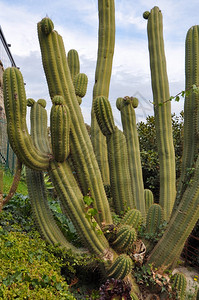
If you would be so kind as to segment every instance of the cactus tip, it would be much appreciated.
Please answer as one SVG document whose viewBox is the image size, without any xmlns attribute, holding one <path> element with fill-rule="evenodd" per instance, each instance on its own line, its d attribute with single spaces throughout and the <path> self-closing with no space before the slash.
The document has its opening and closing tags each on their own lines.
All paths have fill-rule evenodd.
<svg viewBox="0 0 199 300">
<path fill-rule="evenodd" d="M 146 19 L 148 19 L 150 14 L 150 12 L 149 11 L 145 11 L 143 14 L 143 18 Z"/>
<path fill-rule="evenodd" d="M 64 101 L 63 97 L 59 95 L 57 95 L 53 97 L 52 102 L 54 105 L 63 105 Z"/>
<path fill-rule="evenodd" d="M 28 98 L 27 101 L 27 105 L 28 107 L 32 107 L 35 102 L 35 100 L 31 98 Z"/>
<path fill-rule="evenodd" d="M 40 23 L 41 24 L 41 28 L 42 32 L 46 35 L 50 34 L 54 28 L 54 25 L 51 19 L 47 17 L 46 17 L 42 19 Z"/>
<path fill-rule="evenodd" d="M 44 108 L 46 107 L 46 100 L 44 99 L 40 99 L 36 102 L 39 104 Z"/>
</svg>

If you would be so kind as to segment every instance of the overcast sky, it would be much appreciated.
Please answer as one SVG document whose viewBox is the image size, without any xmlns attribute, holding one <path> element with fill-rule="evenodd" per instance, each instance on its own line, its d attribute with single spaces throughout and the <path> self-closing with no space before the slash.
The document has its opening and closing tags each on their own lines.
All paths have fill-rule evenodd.
<svg viewBox="0 0 199 300">
<path fill-rule="evenodd" d="M 163 16 L 164 36 L 168 75 L 170 86 L 170 94 L 174 95 L 184 89 L 184 48 L 186 33 L 190 27 L 199 23 L 199 0 L 161 0 L 157 1 L 147 0 L 115 0 L 116 18 L 116 41 L 112 75 L 109 98 L 114 112 L 116 124 L 120 125 L 120 117 L 115 106 L 116 97 L 131 96 L 136 96 L 140 101 L 139 109 L 137 109 L 137 121 L 141 121 L 148 115 L 153 113 L 153 108 L 149 101 L 153 101 L 151 89 L 148 48 L 147 33 L 147 21 L 142 18 L 143 12 L 157 6 L 161 9 Z M 47 109 L 50 110 L 51 104 L 42 65 L 37 32 L 37 23 L 46 15 L 52 19 L 56 30 L 62 35 L 67 53 L 71 49 L 76 49 L 79 53 L 81 65 L 81 72 L 86 73 L 89 79 L 88 90 L 81 106 L 85 121 L 90 124 L 90 111 L 92 99 L 92 93 L 97 55 L 98 31 L 98 19 L 97 0 L 58 0 L 54 1 L 44 0 L 0 0 L 0 23 L 7 42 L 11 44 L 11 52 L 17 65 L 20 69 L 24 77 L 27 97 L 31 97 L 35 99 L 43 98 L 47 100 Z M 178 113 L 183 107 L 183 100 L 179 103 L 172 103 L 172 111 Z"/>
</svg>

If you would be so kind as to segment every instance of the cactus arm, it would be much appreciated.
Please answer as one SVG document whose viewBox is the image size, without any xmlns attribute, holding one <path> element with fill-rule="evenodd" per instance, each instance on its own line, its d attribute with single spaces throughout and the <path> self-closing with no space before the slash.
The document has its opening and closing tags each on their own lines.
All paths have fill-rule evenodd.
<svg viewBox="0 0 199 300">
<path fill-rule="evenodd" d="M 36 103 L 33 99 L 27 99 L 27 105 L 31 107 L 30 115 L 31 125 L 31 136 L 35 145 L 37 149 L 44 153 L 50 154 L 51 152 L 49 141 L 47 133 L 47 112 L 45 108 L 47 102 L 43 99 L 39 99 Z"/>
<path fill-rule="evenodd" d="M 26 176 L 28 189 L 31 205 L 32 210 L 36 224 L 41 235 L 48 243 L 53 244 L 59 244 L 63 249 L 70 250 L 77 254 L 85 253 L 84 251 L 77 248 L 70 244 L 65 237 L 57 225 L 52 213 L 49 207 L 43 177 L 43 173 L 39 171 L 35 171 L 28 168 L 26 168 Z"/>
<path fill-rule="evenodd" d="M 163 103 L 170 98 L 168 81 L 166 67 L 166 62 L 164 50 L 162 15 L 158 7 L 154 7 L 151 11 L 148 17 L 148 23 L 147 27 L 148 37 L 148 41 L 150 58 L 151 78 L 154 102 L 155 124 L 156 130 L 158 151 L 160 164 L 160 199 L 159 203 L 162 207 L 164 211 L 164 219 L 169 220 L 173 207 L 176 194 L 176 189 L 175 184 L 176 180 L 175 169 L 175 156 L 173 142 L 171 116 L 171 105 L 170 100 L 163 104 Z"/>
<path fill-rule="evenodd" d="M 95 82 L 93 90 L 93 100 L 98 96 L 104 95 L 102 96 L 108 97 L 109 93 L 109 88 L 112 69 L 112 63 L 114 51 L 115 41 L 115 9 L 113 0 L 98 0 L 99 25 L 98 42 L 98 49 L 97 62 L 95 74 Z M 100 168 L 104 184 L 109 184 L 109 176 L 108 159 L 107 152 L 106 139 L 101 132 L 96 119 L 94 111 L 94 107 L 92 105 L 91 118 L 91 138 L 96 157 Z"/>
<path fill-rule="evenodd" d="M 67 57 L 68 65 L 70 70 L 72 81 L 76 75 L 80 73 L 80 65 L 78 52 L 74 49 L 72 49 L 68 52 Z"/>
<path fill-rule="evenodd" d="M 199 99 L 199 95 L 191 91 L 190 94 L 185 97 L 184 110 L 184 143 L 182 161 L 182 169 L 178 187 L 177 192 L 177 200 L 174 208 L 175 210 L 183 193 L 186 188 L 186 182 L 190 179 L 188 175 L 188 169 L 194 167 L 194 165 L 198 151 L 199 143 L 198 127 Z M 186 83 L 185 90 L 189 89 L 194 84 L 198 86 L 199 84 L 199 79 L 198 75 L 199 69 L 199 26 L 197 25 L 192 27 L 188 30 L 186 38 L 185 59 L 185 77 Z"/>
<path fill-rule="evenodd" d="M 100 172 L 93 150 L 92 146 L 81 112 L 75 93 L 66 57 L 62 38 L 53 30 L 47 36 L 42 30 L 42 25 L 45 20 L 44 18 L 38 25 L 38 32 L 42 55 L 42 59 L 51 98 L 57 95 L 63 96 L 65 103 L 69 109 L 71 117 L 71 131 L 70 138 L 72 159 L 75 163 L 76 171 L 83 194 L 87 194 L 89 188 L 95 200 L 96 209 L 101 212 L 99 216 L 100 220 L 108 223 L 112 223 L 112 219 L 108 202 L 104 189 Z"/>
<path fill-rule="evenodd" d="M 131 97 L 126 97 L 124 98 L 118 98 L 116 104 L 121 113 L 121 116 L 123 128 L 123 132 L 126 138 L 127 144 L 129 163 L 129 167 L 131 176 L 133 196 L 135 203 L 136 208 L 140 211 L 145 219 L 145 209 L 144 192 L 144 188 L 141 163 L 139 141 L 137 131 L 135 111 L 134 109 L 138 104 L 138 99 Z"/>
<path fill-rule="evenodd" d="M 18 157 L 21 162 L 30 167 L 37 170 L 42 170 L 47 169 L 49 162 L 48 156 L 42 153 L 35 147 L 31 138 L 28 132 L 26 124 L 26 98 L 23 78 L 20 72 L 17 68 L 7 68 L 4 72 L 3 79 L 4 77 L 4 101 L 6 113 L 7 123 L 7 129 L 10 142 L 14 152 Z"/>
<path fill-rule="evenodd" d="M 173 215 L 169 222 L 168 226 L 163 236 L 153 250 L 149 257 L 149 263 L 154 262 L 155 265 L 164 269 L 175 266 L 175 264 L 182 251 L 187 238 L 190 234 L 194 227 L 198 219 L 199 213 L 199 187 L 198 183 L 199 173 L 199 157 L 196 163 L 195 175 L 194 173 L 193 179 L 189 186 L 184 193 L 181 201 L 176 211 Z"/>
<path fill-rule="evenodd" d="M 108 152 L 108 156 L 110 179 L 111 186 L 110 184 L 111 191 L 113 198 L 114 207 L 118 215 L 123 212 L 128 208 L 135 208 L 134 198 L 132 197 L 131 180 L 129 168 L 126 140 L 124 134 L 115 126 L 110 103 L 108 99 L 104 96 L 100 96 L 94 99 L 94 108 L 97 120 L 100 128 L 102 132 L 106 137 L 107 141 Z"/>
<path fill-rule="evenodd" d="M 49 173 L 65 211 L 70 218 L 85 246 L 93 253 L 99 255 L 103 255 L 107 251 L 108 247 L 108 243 L 103 234 L 98 234 L 96 230 L 93 229 L 91 224 L 86 217 L 86 213 L 84 204 L 83 200 L 83 196 L 75 180 L 71 170 L 67 162 L 59 163 L 55 161 L 51 161 Z"/>
<path fill-rule="evenodd" d="M 50 119 L 51 139 L 52 149 L 53 155 L 56 160 L 60 162 L 65 161 L 69 154 L 69 145 L 70 123 L 70 114 L 68 109 L 66 105 L 63 105 L 63 97 L 61 96 L 55 96 L 53 99 L 53 105 L 51 109 Z"/>
</svg>

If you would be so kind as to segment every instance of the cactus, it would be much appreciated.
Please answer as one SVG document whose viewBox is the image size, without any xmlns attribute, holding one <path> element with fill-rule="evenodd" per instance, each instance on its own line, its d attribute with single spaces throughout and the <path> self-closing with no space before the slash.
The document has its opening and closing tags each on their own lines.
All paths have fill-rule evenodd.
<svg viewBox="0 0 199 300">
<path fill-rule="evenodd" d="M 80 65 L 78 52 L 74 49 L 72 49 L 68 52 L 67 56 L 67 60 L 70 71 L 71 76 L 72 80 L 73 80 L 76 75 L 80 73 Z"/>
<path fill-rule="evenodd" d="M 184 111 L 184 143 L 182 161 L 182 166 L 181 175 L 179 180 L 179 184 L 177 190 L 177 200 L 174 207 L 174 213 L 180 200 L 187 186 L 187 183 L 190 179 L 189 170 L 195 166 L 195 162 L 197 157 L 199 145 L 199 134 L 198 119 L 199 109 L 199 94 L 195 93 L 192 89 L 189 95 L 185 96 Z M 192 84 L 199 85 L 198 71 L 199 71 L 198 65 L 199 45 L 199 26 L 195 25 L 189 29 L 187 33 L 185 47 L 186 45 L 185 60 L 185 90 L 191 89 Z"/>
<path fill-rule="evenodd" d="M 129 209 L 123 217 L 121 221 L 121 224 L 124 224 L 129 225 L 134 228 L 136 229 L 141 225 L 142 221 L 142 216 L 140 211 L 136 209 L 131 209 L 130 211 Z"/>
<path fill-rule="evenodd" d="M 135 204 L 136 208 L 140 211 L 145 219 L 145 212 L 144 191 L 144 187 L 142 175 L 142 171 L 140 155 L 139 143 L 137 130 L 135 112 L 134 108 L 138 107 L 138 99 L 133 97 L 126 97 L 124 98 L 118 98 L 116 104 L 117 108 L 120 110 L 122 119 L 123 131 L 125 135 L 127 143 L 129 163 L 130 172 L 132 181 L 132 187 Z"/>
<path fill-rule="evenodd" d="M 135 242 L 137 238 L 137 234 L 135 228 L 134 228 L 129 225 L 121 225 L 118 229 L 117 231 L 116 238 L 113 243 L 114 248 L 119 250 L 121 252 L 126 252 L 132 248 L 133 241 L 134 242 Z"/>
<path fill-rule="evenodd" d="M 114 0 L 98 0 L 99 23 L 98 44 L 98 49 L 97 62 L 95 74 L 95 83 L 93 89 L 93 101 L 97 96 L 102 96 L 109 97 L 109 87 L 112 69 L 112 63 L 114 51 L 115 41 L 115 15 Z M 101 132 L 96 119 L 94 109 L 94 105 L 92 105 L 91 118 L 91 137 L 94 150 L 100 169 L 102 176 L 103 181 L 106 186 L 110 183 L 109 175 L 109 171 L 107 150 L 106 139 Z"/>
<path fill-rule="evenodd" d="M 109 278 L 112 278 L 123 279 L 128 275 L 130 274 L 133 264 L 132 260 L 131 259 L 128 255 L 124 254 L 122 254 L 118 256 L 112 264 L 110 268 L 108 269 L 107 273 Z"/>
<path fill-rule="evenodd" d="M 150 208 L 149 209 L 147 216 L 146 227 L 146 232 L 152 234 L 157 232 L 159 228 L 163 221 L 163 211 L 160 205 L 156 204 L 152 204 Z"/>
<path fill-rule="evenodd" d="M 144 17 L 148 19 L 147 29 L 148 35 L 148 41 L 150 58 L 151 78 L 153 94 L 154 104 L 155 124 L 158 150 L 160 165 L 160 194 L 159 203 L 163 208 L 165 220 L 169 220 L 174 204 L 176 193 L 175 180 L 176 182 L 175 167 L 175 157 L 172 134 L 171 111 L 171 105 L 170 101 L 166 101 L 170 98 L 168 81 L 166 67 L 166 62 L 164 50 L 163 31 L 162 18 L 162 14 L 158 7 L 154 7 L 149 13 L 145 13 Z"/>
<path fill-rule="evenodd" d="M 109 101 L 106 97 L 101 96 L 94 99 L 94 109 L 99 126 L 102 132 L 106 136 L 107 142 L 108 154 L 109 168 L 111 188 L 111 192 L 113 199 L 115 210 L 118 214 L 125 211 L 128 208 L 134 208 L 135 206 L 131 186 L 131 181 L 128 163 L 128 159 L 127 150 L 126 140 L 124 134 L 115 126 L 112 113 L 111 107 Z"/>
<path fill-rule="evenodd" d="M 145 204 L 146 214 L 147 214 L 150 207 L 154 202 L 154 199 L 152 191 L 148 189 L 145 189 L 144 192 Z"/>
<path fill-rule="evenodd" d="M 176 273 L 173 277 L 173 282 L 172 287 L 176 289 L 178 294 L 178 298 L 181 300 L 184 300 L 185 299 L 185 295 L 186 291 L 187 281 L 185 275 L 182 273 Z"/>
</svg>

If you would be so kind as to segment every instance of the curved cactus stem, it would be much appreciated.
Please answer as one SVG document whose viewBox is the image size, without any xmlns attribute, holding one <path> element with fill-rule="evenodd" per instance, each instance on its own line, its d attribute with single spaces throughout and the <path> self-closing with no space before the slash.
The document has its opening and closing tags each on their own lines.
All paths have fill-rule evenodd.
<svg viewBox="0 0 199 300">
<path fill-rule="evenodd" d="M 49 162 L 49 157 L 38 150 L 34 145 L 31 136 L 29 135 L 26 123 L 26 98 L 23 78 L 20 72 L 17 68 L 12 67 L 5 70 L 3 75 L 4 83 L 4 101 L 6 113 L 7 123 L 7 128 L 9 140 L 13 150 L 18 157 L 20 161 L 30 168 L 37 170 L 47 170 Z"/>
<path fill-rule="evenodd" d="M 115 41 L 115 13 L 114 0 L 98 0 L 99 25 L 98 42 L 98 49 L 97 62 L 95 74 L 95 82 L 93 90 L 93 101 L 98 96 L 104 95 L 102 96 L 108 97 L 109 93 L 109 88 L 112 69 L 112 64 L 114 51 Z M 105 185 L 109 184 L 109 172 L 107 151 L 106 140 L 101 131 L 98 125 L 95 115 L 94 111 L 94 107 L 92 105 L 91 118 L 91 138 L 94 150 L 101 172 L 103 181 Z"/>
<path fill-rule="evenodd" d="M 199 173 L 199 157 L 197 160 L 195 172 L 192 181 L 189 186 L 184 193 L 181 201 L 176 211 L 173 215 L 169 222 L 168 226 L 163 236 L 153 250 L 149 257 L 149 263 L 154 263 L 157 267 L 161 267 L 164 269 L 175 266 L 175 264 L 182 251 L 187 238 L 190 234 L 194 227 L 198 219 L 199 213 L 199 187 L 198 183 Z"/>
<path fill-rule="evenodd" d="M 42 172 L 36 171 L 26 168 L 26 176 L 29 195 L 31 203 L 31 206 L 36 224 L 41 235 L 48 243 L 53 244 L 59 244 L 63 248 L 67 250 L 71 250 L 72 252 L 78 254 L 82 254 L 86 251 L 77 248 L 67 241 L 66 237 L 64 236 L 62 232 L 57 225 L 52 213 L 49 207 L 46 193 L 44 181 Z"/>
<path fill-rule="evenodd" d="M 159 158 L 160 164 L 160 198 L 159 203 L 162 207 L 164 211 L 164 216 L 165 220 L 169 220 L 175 200 L 176 192 L 176 188 L 175 184 L 176 180 L 175 167 L 175 157 L 172 134 L 171 111 L 171 105 L 170 101 L 167 101 L 170 97 L 168 80 L 166 68 L 166 60 L 164 50 L 163 31 L 162 14 L 158 7 L 154 7 L 148 16 L 148 23 L 147 27 L 148 37 L 148 42 L 150 58 L 151 77 L 153 94 L 154 103 L 155 123 Z"/>
<path fill-rule="evenodd" d="M 123 128 L 123 132 L 126 138 L 127 144 L 129 164 L 130 173 L 131 175 L 133 196 L 135 203 L 136 208 L 141 211 L 143 218 L 145 219 L 146 212 L 145 211 L 144 188 L 141 163 L 139 142 L 137 130 L 136 119 L 135 111 L 133 106 L 136 98 L 130 97 L 126 97 L 124 98 L 119 98 L 117 101 L 117 108 L 120 110 Z"/>
<path fill-rule="evenodd" d="M 75 93 L 75 92 L 66 58 L 63 42 L 61 37 L 57 32 L 53 30 L 47 35 L 42 30 L 42 24 L 46 22 L 46 18 L 38 23 L 38 31 L 39 39 L 42 55 L 42 59 L 51 98 L 57 95 L 63 96 L 65 103 L 69 108 L 71 119 L 71 132 L 70 136 L 71 154 L 73 162 L 75 162 L 76 173 L 82 190 L 85 196 L 90 188 L 91 194 L 95 199 L 95 205 L 97 210 L 101 212 L 98 217 L 101 222 L 112 223 L 112 218 L 107 198 L 105 192 L 99 168 L 94 153 L 90 138 L 87 131 Z"/>
<path fill-rule="evenodd" d="M 185 96 L 184 111 L 184 142 L 182 160 L 182 169 L 177 190 L 177 200 L 175 204 L 173 213 L 174 213 L 178 205 L 183 193 L 187 187 L 187 183 L 190 179 L 190 174 L 189 170 L 194 167 L 198 152 L 199 144 L 198 116 L 199 112 L 199 94 L 191 90 L 189 95 Z M 195 25 L 188 30 L 186 38 L 185 61 L 185 75 L 186 83 L 185 90 L 190 89 L 192 85 L 199 86 L 199 78 L 198 74 L 199 70 L 199 26 Z"/>
<path fill-rule="evenodd" d="M 91 252 L 101 256 L 102 257 L 109 247 L 108 243 L 106 239 L 102 233 L 99 233 L 99 226 L 95 230 L 92 226 L 91 220 L 87 219 L 86 216 L 85 206 L 83 200 L 83 196 L 75 180 L 70 167 L 67 162 L 59 163 L 55 161 L 51 161 L 50 164 L 49 174 L 58 194 L 59 198 L 62 203 L 64 210 L 70 218 L 84 244 Z"/>
</svg>

